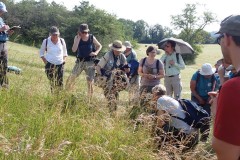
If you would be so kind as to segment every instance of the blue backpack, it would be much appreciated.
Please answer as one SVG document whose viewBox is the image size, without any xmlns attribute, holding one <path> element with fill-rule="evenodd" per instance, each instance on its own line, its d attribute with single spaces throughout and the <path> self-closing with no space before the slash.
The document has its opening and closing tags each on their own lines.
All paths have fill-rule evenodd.
<svg viewBox="0 0 240 160">
<path fill-rule="evenodd" d="M 198 105 L 194 102 L 190 100 L 184 99 L 179 99 L 178 101 L 181 105 L 183 109 L 183 110 L 186 114 L 186 117 L 184 119 L 179 117 L 173 116 L 172 117 L 179 119 L 183 121 L 194 128 L 200 128 L 205 125 L 206 125 L 206 123 L 210 121 L 210 116 L 202 107 Z"/>
<path fill-rule="evenodd" d="M 139 62 L 137 60 L 133 59 L 129 61 L 131 62 L 128 63 L 128 65 L 130 69 L 130 73 L 129 71 L 128 76 L 133 76 L 138 74 L 138 72 Z"/>
</svg>

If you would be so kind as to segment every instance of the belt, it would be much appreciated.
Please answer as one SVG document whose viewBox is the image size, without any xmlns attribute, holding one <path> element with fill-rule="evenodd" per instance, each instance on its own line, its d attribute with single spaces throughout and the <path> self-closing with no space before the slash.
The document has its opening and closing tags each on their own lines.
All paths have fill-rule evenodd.
<svg viewBox="0 0 240 160">
<path fill-rule="evenodd" d="M 172 77 L 180 75 L 178 73 L 177 75 L 172 75 L 166 77 Z"/>
</svg>

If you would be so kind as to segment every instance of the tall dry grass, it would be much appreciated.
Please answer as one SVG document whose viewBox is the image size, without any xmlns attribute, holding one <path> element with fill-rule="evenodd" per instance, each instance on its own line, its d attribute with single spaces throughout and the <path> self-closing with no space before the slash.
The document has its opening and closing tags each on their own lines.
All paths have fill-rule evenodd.
<svg viewBox="0 0 240 160">
<path fill-rule="evenodd" d="M 107 103 L 103 95 L 102 89 L 95 87 L 93 99 L 90 103 L 88 101 L 86 83 L 84 73 L 78 78 L 75 88 L 72 92 L 63 92 L 57 95 L 50 94 L 50 86 L 44 71 L 44 66 L 38 54 L 38 49 L 31 47 L 9 42 L 9 65 L 17 66 L 22 69 L 22 74 L 18 75 L 13 73 L 9 73 L 10 86 L 9 90 L 0 90 L 0 159 L 19 159 L 23 160 L 28 159 L 96 159 L 159 159 L 163 160 L 172 159 L 216 159 L 210 145 L 210 141 L 198 145 L 196 149 L 185 154 L 180 154 L 177 149 L 172 148 L 156 151 L 154 145 L 154 140 L 149 131 L 151 125 L 139 125 L 138 130 L 134 130 L 134 122 L 130 120 L 128 112 L 131 108 L 128 102 L 128 96 L 127 92 L 122 92 L 120 96 L 120 102 L 118 107 L 116 116 L 112 117 L 108 112 Z M 213 64 L 215 60 L 221 57 L 218 46 L 212 45 L 204 47 L 204 53 L 199 56 L 196 65 L 188 66 L 182 73 L 182 77 L 184 88 L 184 97 L 189 97 L 189 88 L 188 86 L 191 75 L 205 61 Z M 65 70 L 64 80 L 65 82 L 74 64 L 75 57 L 68 57 Z M 144 57 L 145 47 L 143 44 L 137 51 L 140 57 Z"/>
</svg>

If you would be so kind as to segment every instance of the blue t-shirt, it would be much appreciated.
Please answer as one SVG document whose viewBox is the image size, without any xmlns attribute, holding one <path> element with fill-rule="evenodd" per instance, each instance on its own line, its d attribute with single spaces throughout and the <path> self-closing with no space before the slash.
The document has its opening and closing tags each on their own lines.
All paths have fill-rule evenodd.
<svg viewBox="0 0 240 160">
<path fill-rule="evenodd" d="M 198 72 L 194 73 L 191 80 L 196 81 L 197 81 L 196 83 L 196 90 L 199 95 L 200 96 L 205 100 L 207 100 L 209 97 L 208 92 L 215 90 L 216 90 L 217 86 L 216 85 L 213 89 L 214 82 L 215 84 L 217 80 L 215 76 L 215 75 L 212 75 L 210 78 L 206 78 L 197 71 Z M 197 79 L 198 75 L 199 76 L 198 81 Z M 213 79 L 212 81 L 212 77 Z M 213 77 L 212 76 L 213 76 L 215 77 Z"/>
</svg>

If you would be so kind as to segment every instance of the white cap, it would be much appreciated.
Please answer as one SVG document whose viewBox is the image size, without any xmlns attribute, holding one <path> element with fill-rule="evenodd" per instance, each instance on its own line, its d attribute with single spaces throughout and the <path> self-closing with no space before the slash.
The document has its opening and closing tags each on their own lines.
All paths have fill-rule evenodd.
<svg viewBox="0 0 240 160">
<path fill-rule="evenodd" d="M 0 11 L 7 12 L 6 5 L 2 2 L 0 2 Z"/>
<path fill-rule="evenodd" d="M 200 70 L 200 74 L 203 75 L 211 75 L 215 73 L 216 69 L 211 67 L 213 66 L 212 65 L 208 63 L 204 63 L 206 64 L 203 64 L 201 69 Z"/>
</svg>

